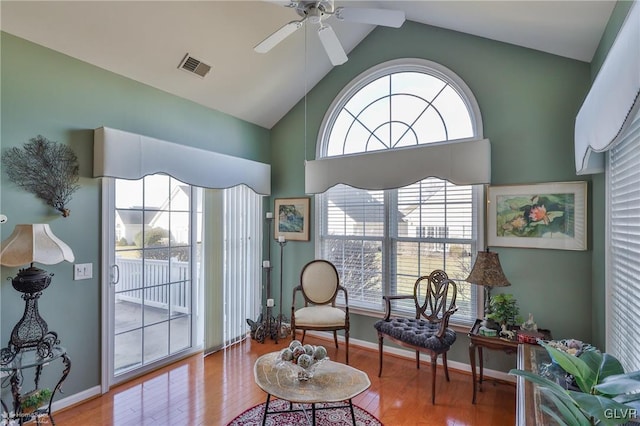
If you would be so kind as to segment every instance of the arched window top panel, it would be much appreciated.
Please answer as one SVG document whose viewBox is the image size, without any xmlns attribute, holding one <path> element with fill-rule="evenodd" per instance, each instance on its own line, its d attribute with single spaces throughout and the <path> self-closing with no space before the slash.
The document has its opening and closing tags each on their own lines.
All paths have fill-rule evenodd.
<svg viewBox="0 0 640 426">
<path fill-rule="evenodd" d="M 476 100 L 468 86 L 454 72 L 439 64 L 424 59 L 406 58 L 383 63 L 361 74 L 342 90 L 328 110 L 321 127 L 316 159 L 408 147 L 438 142 L 482 139 L 483 135 L 481 115 Z"/>
<path fill-rule="evenodd" d="M 359 75 L 341 91 L 327 111 L 320 129 L 315 160 L 305 162 L 305 192 L 309 194 L 321 193 L 338 184 L 345 184 L 363 189 L 392 189 L 411 184 L 428 177 L 436 177 L 461 185 L 490 183 L 491 175 L 490 141 L 483 139 L 482 119 L 478 105 L 470 89 L 454 72 L 439 64 L 422 59 L 406 58 L 383 63 Z"/>
</svg>

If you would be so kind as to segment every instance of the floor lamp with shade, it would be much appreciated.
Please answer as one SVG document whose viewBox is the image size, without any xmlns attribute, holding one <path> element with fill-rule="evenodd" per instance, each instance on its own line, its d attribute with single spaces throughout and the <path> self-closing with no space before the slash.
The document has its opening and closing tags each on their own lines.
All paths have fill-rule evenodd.
<svg viewBox="0 0 640 426">
<path fill-rule="evenodd" d="M 0 252 L 0 265 L 14 267 L 30 264 L 19 271 L 16 276 L 11 278 L 13 287 L 18 291 L 23 293 L 22 298 L 25 302 L 25 309 L 22 317 L 13 328 L 8 346 L 0 350 L 0 362 L 4 364 L 12 361 L 18 353 L 24 350 L 36 350 L 41 358 L 45 358 L 51 355 L 53 346 L 59 343 L 57 333 L 49 330 L 46 321 L 40 316 L 38 308 L 38 300 L 50 283 L 53 275 L 44 270 L 34 266 L 34 262 L 49 265 L 57 264 L 64 261 L 74 262 L 74 253 L 69 246 L 53 234 L 48 224 L 18 224 L 11 235 L 2 242 Z"/>
</svg>

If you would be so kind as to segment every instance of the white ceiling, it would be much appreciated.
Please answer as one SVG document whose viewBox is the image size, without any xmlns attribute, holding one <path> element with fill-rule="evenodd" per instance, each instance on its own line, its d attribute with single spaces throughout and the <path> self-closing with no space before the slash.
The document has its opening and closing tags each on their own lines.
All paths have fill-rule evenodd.
<svg viewBox="0 0 640 426">
<path fill-rule="evenodd" d="M 253 47 L 283 24 L 299 18 L 295 11 L 273 2 L 264 1 L 11 1 L 2 0 L 0 4 L 1 30 L 119 74 L 266 128 L 271 128 L 319 81 L 333 68 L 314 33 L 310 30 L 306 38 L 309 55 L 304 56 L 305 30 L 299 30 L 266 54 L 254 53 Z M 344 1 L 336 0 L 336 6 L 355 7 L 374 7 L 405 10 L 408 20 L 468 33 L 584 61 L 590 62 L 615 4 L 614 0 L 600 1 L 585 0 L 557 1 Z M 370 25 L 340 22 L 331 17 L 327 21 L 335 30 L 347 54 L 375 28 Z M 177 69 L 186 52 L 214 68 L 204 79 Z"/>
</svg>

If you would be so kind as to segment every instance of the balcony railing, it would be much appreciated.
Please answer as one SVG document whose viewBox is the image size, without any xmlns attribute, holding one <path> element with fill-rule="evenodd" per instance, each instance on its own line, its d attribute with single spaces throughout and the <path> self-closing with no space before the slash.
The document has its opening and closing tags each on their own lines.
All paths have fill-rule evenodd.
<svg viewBox="0 0 640 426">
<path fill-rule="evenodd" d="M 116 257 L 116 263 L 119 269 L 120 280 L 117 285 L 115 300 L 131 302 L 167 310 L 177 313 L 190 313 L 191 292 L 189 262 L 184 262 L 171 260 L 139 259 Z"/>
</svg>

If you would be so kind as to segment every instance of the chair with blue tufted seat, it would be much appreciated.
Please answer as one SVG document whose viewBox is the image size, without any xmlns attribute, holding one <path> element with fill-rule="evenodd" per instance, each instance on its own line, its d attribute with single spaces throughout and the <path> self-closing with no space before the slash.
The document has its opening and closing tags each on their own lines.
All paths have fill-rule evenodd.
<svg viewBox="0 0 640 426">
<path fill-rule="evenodd" d="M 455 305 L 457 293 L 457 288 L 455 282 L 449 279 L 446 273 L 441 270 L 435 270 L 429 275 L 418 278 L 414 286 L 414 295 L 383 296 L 385 303 L 385 316 L 383 320 L 377 321 L 374 325 L 378 333 L 379 351 L 379 378 L 382 374 L 383 352 L 383 342 L 384 336 L 402 346 L 415 349 L 417 369 L 420 367 L 419 357 L 421 352 L 429 354 L 431 362 L 432 382 L 432 403 L 435 404 L 435 387 L 437 359 L 441 353 L 446 380 L 449 381 L 447 362 L 447 352 L 456 339 L 456 332 L 448 327 L 449 318 L 458 309 Z M 407 302 L 413 301 L 415 308 L 415 318 L 409 318 L 398 316 L 391 317 L 392 307 L 403 308 L 411 308 Z"/>
</svg>

